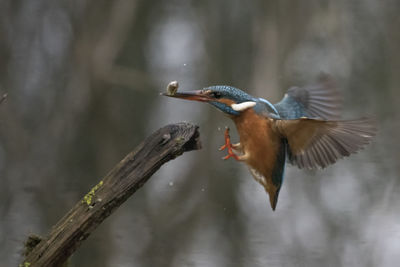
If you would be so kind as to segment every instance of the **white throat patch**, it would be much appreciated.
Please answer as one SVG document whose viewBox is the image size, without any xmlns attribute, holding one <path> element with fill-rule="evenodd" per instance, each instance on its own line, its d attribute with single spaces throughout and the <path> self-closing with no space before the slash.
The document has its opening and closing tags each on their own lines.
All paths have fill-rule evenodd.
<svg viewBox="0 0 400 267">
<path fill-rule="evenodd" d="M 238 111 L 243 111 L 247 109 L 255 106 L 256 104 L 256 102 L 252 101 L 246 101 L 248 102 L 243 102 L 239 104 L 232 104 L 231 107 L 233 110 Z"/>
</svg>

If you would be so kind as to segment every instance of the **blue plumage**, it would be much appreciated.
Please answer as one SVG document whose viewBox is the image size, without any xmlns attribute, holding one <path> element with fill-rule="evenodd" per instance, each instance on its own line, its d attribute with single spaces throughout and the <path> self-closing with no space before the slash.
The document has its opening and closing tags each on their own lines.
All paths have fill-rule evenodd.
<svg viewBox="0 0 400 267">
<path fill-rule="evenodd" d="M 282 100 L 274 105 L 279 114 L 280 118 L 287 119 L 297 119 L 302 117 L 306 117 L 310 116 L 307 113 L 305 108 L 303 104 L 299 102 L 294 98 L 292 96 L 286 95 Z"/>
</svg>

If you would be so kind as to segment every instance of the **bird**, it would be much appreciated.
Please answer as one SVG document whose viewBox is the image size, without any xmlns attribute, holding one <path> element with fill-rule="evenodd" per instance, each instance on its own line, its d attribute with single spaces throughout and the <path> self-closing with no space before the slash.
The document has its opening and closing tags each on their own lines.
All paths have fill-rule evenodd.
<svg viewBox="0 0 400 267">
<path fill-rule="evenodd" d="M 260 183 L 268 194 L 272 210 L 275 211 L 283 179 L 286 162 L 301 169 L 323 169 L 340 159 L 357 152 L 371 142 L 376 133 L 376 127 L 373 119 L 366 117 L 348 120 L 341 119 L 342 101 L 339 91 L 333 78 L 327 74 L 320 74 L 315 82 L 309 85 L 289 88 L 283 98 L 278 102 L 274 104 L 263 98 L 255 97 L 235 87 L 224 85 L 216 85 L 193 91 L 164 93 L 165 96 L 181 99 L 208 103 L 224 113 L 234 121 L 240 141 L 232 145 L 230 137 L 230 129 L 226 128 L 224 135 L 225 143 L 219 150 L 227 150 L 227 154 L 224 159 L 232 158 L 246 164 L 255 180 Z"/>
</svg>

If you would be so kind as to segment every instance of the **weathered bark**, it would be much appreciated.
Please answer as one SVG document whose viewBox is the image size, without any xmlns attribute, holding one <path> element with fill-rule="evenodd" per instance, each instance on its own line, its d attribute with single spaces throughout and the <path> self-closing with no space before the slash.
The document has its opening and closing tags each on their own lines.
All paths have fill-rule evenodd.
<svg viewBox="0 0 400 267">
<path fill-rule="evenodd" d="M 53 227 L 49 235 L 36 244 L 33 249 L 26 253 L 25 261 L 20 266 L 61 266 L 69 257 L 100 223 L 106 218 L 149 179 L 163 164 L 187 151 L 200 149 L 200 145 L 198 127 L 188 123 L 179 123 L 165 126 L 154 133 L 142 142 L 134 151 L 129 154 L 108 173 L 105 178 L 96 185 Z"/>
</svg>

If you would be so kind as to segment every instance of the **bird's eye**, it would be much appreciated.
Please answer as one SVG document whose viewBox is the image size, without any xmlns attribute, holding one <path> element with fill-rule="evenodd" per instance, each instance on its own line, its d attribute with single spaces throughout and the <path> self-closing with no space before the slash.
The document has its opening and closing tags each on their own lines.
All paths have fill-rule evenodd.
<svg viewBox="0 0 400 267">
<path fill-rule="evenodd" d="M 220 96 L 222 96 L 220 92 L 213 92 L 212 95 L 213 97 L 218 99 L 222 97 Z"/>
</svg>

